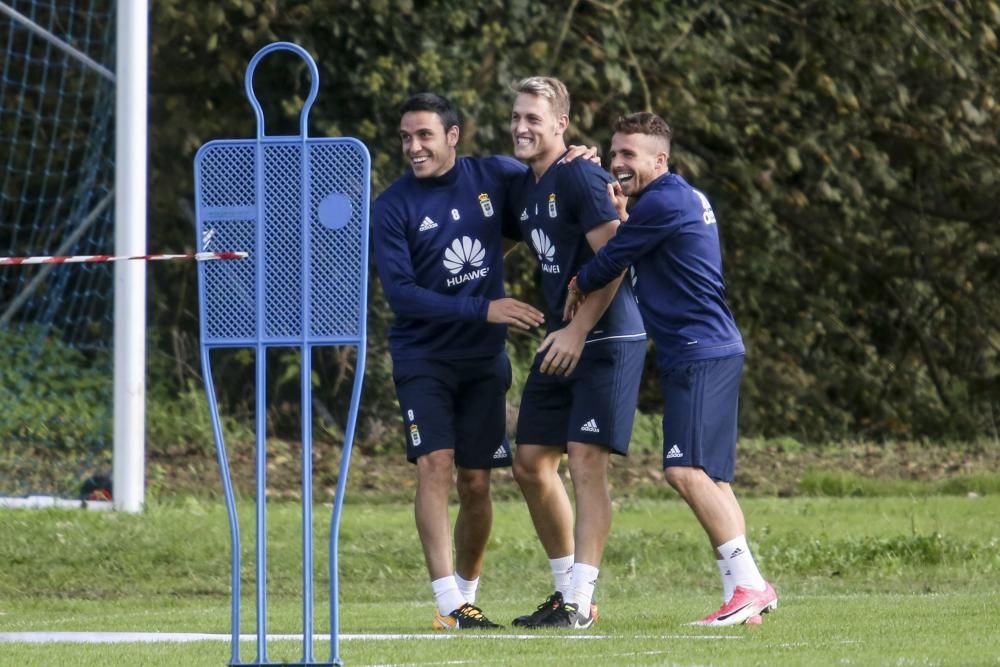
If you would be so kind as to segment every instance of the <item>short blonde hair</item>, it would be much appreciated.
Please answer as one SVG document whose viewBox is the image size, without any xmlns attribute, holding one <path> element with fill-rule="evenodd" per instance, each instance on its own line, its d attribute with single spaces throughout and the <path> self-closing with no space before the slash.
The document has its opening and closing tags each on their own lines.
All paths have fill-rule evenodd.
<svg viewBox="0 0 1000 667">
<path fill-rule="evenodd" d="M 566 86 L 558 79 L 551 77 L 534 76 L 522 79 L 511 87 L 516 94 L 529 94 L 547 99 L 556 115 L 569 115 L 570 107 L 570 97 Z"/>
</svg>

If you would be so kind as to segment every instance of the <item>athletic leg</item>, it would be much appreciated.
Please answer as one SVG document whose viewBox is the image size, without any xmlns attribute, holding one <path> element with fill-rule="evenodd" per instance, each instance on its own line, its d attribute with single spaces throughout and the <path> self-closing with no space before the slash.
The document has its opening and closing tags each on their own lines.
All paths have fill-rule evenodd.
<svg viewBox="0 0 1000 667">
<path fill-rule="evenodd" d="M 729 499 L 734 513 L 739 517 L 741 530 L 737 537 L 716 546 L 716 552 L 725 562 L 733 578 L 732 585 L 759 590 L 763 590 L 767 584 L 761 575 L 755 560 L 747 543 L 745 523 L 742 511 L 730 485 L 725 482 L 717 482 L 718 486 Z"/>
<path fill-rule="evenodd" d="M 510 385 L 511 371 L 506 355 L 500 354 L 490 359 L 473 359 L 456 362 L 459 382 L 455 397 L 456 436 L 455 457 L 459 506 L 454 529 L 456 578 L 468 601 L 474 602 L 493 520 L 493 508 L 491 498 L 491 469 L 511 465 L 510 447 L 506 434 L 506 392 Z"/>
<path fill-rule="evenodd" d="M 603 447 L 571 441 L 568 445 L 569 466 L 574 488 L 576 504 L 575 540 L 576 552 L 567 602 L 575 606 L 578 611 L 579 621 L 573 624 L 577 627 L 588 625 L 596 619 L 596 614 L 591 605 L 607 540 L 610 532 L 612 511 L 607 475 L 610 455 L 610 450 Z"/>
<path fill-rule="evenodd" d="M 723 602 L 724 604 L 731 599 L 735 586 L 733 572 L 726 559 L 720 555 L 717 546 L 713 545 L 718 568 L 719 568 L 723 586 Z M 740 534 L 746 534 L 744 515 L 735 497 L 730 484 L 726 482 L 716 481 L 716 485 L 728 496 L 730 496 L 733 504 L 739 514 L 739 524 Z"/>
<path fill-rule="evenodd" d="M 547 618 L 562 609 L 565 597 L 570 592 L 574 562 L 574 538 L 573 509 L 559 471 L 568 438 L 567 433 L 573 399 L 571 382 L 561 377 L 539 373 L 540 356 L 536 358 L 523 391 L 517 427 L 518 445 L 512 470 L 524 497 L 537 534 L 548 557 L 555 590 L 531 613 L 515 618 L 512 623 L 516 626 L 537 627 L 544 624 Z"/>
<path fill-rule="evenodd" d="M 414 503 L 414 516 L 438 612 L 431 625 L 437 630 L 448 630 L 500 627 L 488 620 L 478 608 L 471 604 L 460 589 L 454 565 L 452 535 L 449 508 L 450 494 L 457 464 L 467 468 L 488 468 L 477 463 L 469 464 L 466 460 L 470 453 L 459 446 L 460 416 L 467 394 L 462 392 L 460 385 L 467 369 L 451 362 L 415 361 L 396 363 L 393 370 L 407 441 L 407 459 L 416 465 L 417 485 Z M 484 493 L 488 504 L 489 498 L 488 470 L 484 472 L 486 485 L 476 484 L 476 474 L 460 476 L 459 496 L 467 504 L 476 493 Z M 478 576 L 485 540 L 473 534 L 471 550 L 479 553 L 472 558 Z M 470 552 L 468 532 L 459 529 L 458 535 L 463 542 L 463 557 Z M 480 514 L 484 509 L 473 501 L 471 512 Z"/>
<path fill-rule="evenodd" d="M 689 505 L 708 536 L 717 562 L 722 561 L 724 567 L 731 573 L 734 589 L 731 597 L 715 612 L 694 623 L 711 626 L 760 623 L 760 615 L 777 607 L 777 596 L 772 587 L 762 579 L 746 543 L 743 514 L 731 490 L 715 482 L 700 468 L 672 466 L 665 469 L 666 479 Z"/>
<path fill-rule="evenodd" d="M 416 524 L 439 613 L 435 620 L 434 627 L 446 627 L 441 623 L 452 611 L 463 607 L 467 602 L 457 586 L 452 565 L 452 547 L 448 506 L 449 494 L 452 482 L 453 450 L 435 450 L 416 459 L 417 473 L 417 487 L 414 506 Z"/>
<path fill-rule="evenodd" d="M 713 549 L 745 532 L 742 513 L 731 491 L 726 492 L 700 468 L 684 466 L 670 466 L 665 469 L 665 479 L 677 491 L 692 510 L 708 536 Z"/>
<path fill-rule="evenodd" d="M 454 530 L 455 554 L 455 572 L 467 580 L 475 580 L 480 576 L 485 558 L 485 552 L 493 521 L 493 509 L 490 494 L 490 469 L 468 469 L 459 467 L 457 475 L 457 488 L 459 500 L 459 508 Z"/>
<path fill-rule="evenodd" d="M 574 531 L 575 559 L 564 604 L 534 624 L 539 627 L 588 628 L 599 616 L 593 597 L 611 527 L 611 504 L 607 472 L 611 453 L 626 456 L 632 430 L 645 351 L 645 342 L 611 342 L 587 347 L 571 379 L 571 399 L 565 424 L 570 476 L 573 482 L 576 512 Z"/>
<path fill-rule="evenodd" d="M 568 445 L 569 468 L 574 488 L 576 505 L 576 518 L 574 532 L 576 563 L 585 563 L 599 568 L 610 530 L 611 522 L 611 503 L 608 485 L 607 470 L 611 451 L 602 447 L 571 441 Z"/>
<path fill-rule="evenodd" d="M 561 558 L 574 553 L 573 524 L 573 511 L 564 485 L 559 475 L 559 468 L 562 458 L 561 450 L 555 447 L 519 444 L 513 465 L 513 474 L 525 499 L 536 532 L 549 559 Z"/>
<path fill-rule="evenodd" d="M 726 588 L 726 576 L 731 577 L 732 594 L 716 612 L 696 622 L 700 625 L 727 625 L 759 622 L 759 614 L 775 607 L 778 599 L 773 589 L 760 576 L 746 543 L 744 515 L 729 483 L 734 474 L 736 448 L 739 388 L 742 371 L 742 355 L 697 362 L 671 369 L 661 376 L 664 401 L 664 433 L 663 454 L 666 480 L 682 497 L 692 510 L 707 535 Z"/>
<path fill-rule="evenodd" d="M 452 485 L 454 465 L 454 450 L 435 450 L 416 459 L 417 473 L 417 486 L 414 506 L 417 529 L 422 545 L 429 574 L 433 581 L 453 574 L 452 545 L 449 515 L 449 493 Z"/>
<path fill-rule="evenodd" d="M 737 535 L 745 535 L 746 531 L 745 518 L 740 505 L 733 491 L 730 483 L 716 480 L 715 483 L 725 497 L 730 509 L 729 514 L 734 522 L 734 528 L 738 531 Z M 719 546 L 713 543 L 713 546 Z"/>
</svg>

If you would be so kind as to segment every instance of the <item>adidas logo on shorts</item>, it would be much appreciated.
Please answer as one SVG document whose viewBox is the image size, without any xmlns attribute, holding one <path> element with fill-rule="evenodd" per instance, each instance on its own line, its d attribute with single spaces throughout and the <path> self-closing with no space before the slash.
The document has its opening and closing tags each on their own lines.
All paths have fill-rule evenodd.
<svg viewBox="0 0 1000 667">
<path fill-rule="evenodd" d="M 508 458 L 508 454 L 506 450 L 502 444 L 496 451 L 493 455 L 493 460 Z"/>
<path fill-rule="evenodd" d="M 582 426 L 580 428 L 581 431 L 593 432 L 594 433 L 599 433 L 600 431 L 597 424 L 595 419 L 592 418 L 588 421 Z"/>
<path fill-rule="evenodd" d="M 668 451 L 665 456 L 665 459 L 681 458 L 683 455 L 681 451 L 675 443 Z"/>
</svg>

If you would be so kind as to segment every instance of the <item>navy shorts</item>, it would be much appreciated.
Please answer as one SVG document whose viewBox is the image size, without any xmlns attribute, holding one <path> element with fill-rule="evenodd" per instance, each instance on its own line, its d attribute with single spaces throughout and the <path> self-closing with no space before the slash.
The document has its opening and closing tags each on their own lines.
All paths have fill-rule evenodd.
<svg viewBox="0 0 1000 667">
<path fill-rule="evenodd" d="M 664 405 L 663 428 L 663 467 L 677 466 L 700 467 L 715 481 L 731 482 L 734 477 L 740 385 L 744 358 L 742 354 L 728 357 L 698 361 L 672 368 L 660 376 Z"/>
<path fill-rule="evenodd" d="M 406 360 L 393 363 L 393 376 L 404 425 L 407 458 L 411 463 L 428 452 L 444 449 L 453 449 L 456 465 L 463 468 L 480 469 L 509 466 L 512 462 L 511 449 L 506 434 L 506 393 L 511 383 L 511 367 L 506 353 L 502 352 L 494 357 L 454 360 Z"/>
<path fill-rule="evenodd" d="M 560 447 L 565 451 L 567 442 L 579 442 L 603 446 L 618 454 L 627 454 L 637 404 L 639 387 L 645 358 L 646 341 L 608 341 L 586 345 L 578 365 L 570 376 L 542 374 L 539 369 L 544 353 L 536 356 L 522 394 L 517 429 L 517 443 Z"/>
</svg>

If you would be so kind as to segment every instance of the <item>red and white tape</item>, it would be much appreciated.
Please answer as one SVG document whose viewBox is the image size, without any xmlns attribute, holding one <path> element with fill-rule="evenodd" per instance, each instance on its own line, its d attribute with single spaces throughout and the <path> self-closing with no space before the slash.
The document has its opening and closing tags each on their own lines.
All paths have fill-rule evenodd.
<svg viewBox="0 0 1000 667">
<path fill-rule="evenodd" d="M 0 265 L 56 264 L 73 263 L 99 263 L 121 261 L 149 261 L 188 260 L 203 261 L 240 259 L 248 257 L 248 252 L 203 252 L 187 254 L 156 254 L 132 256 L 92 255 L 56 256 L 0 257 Z"/>
</svg>

